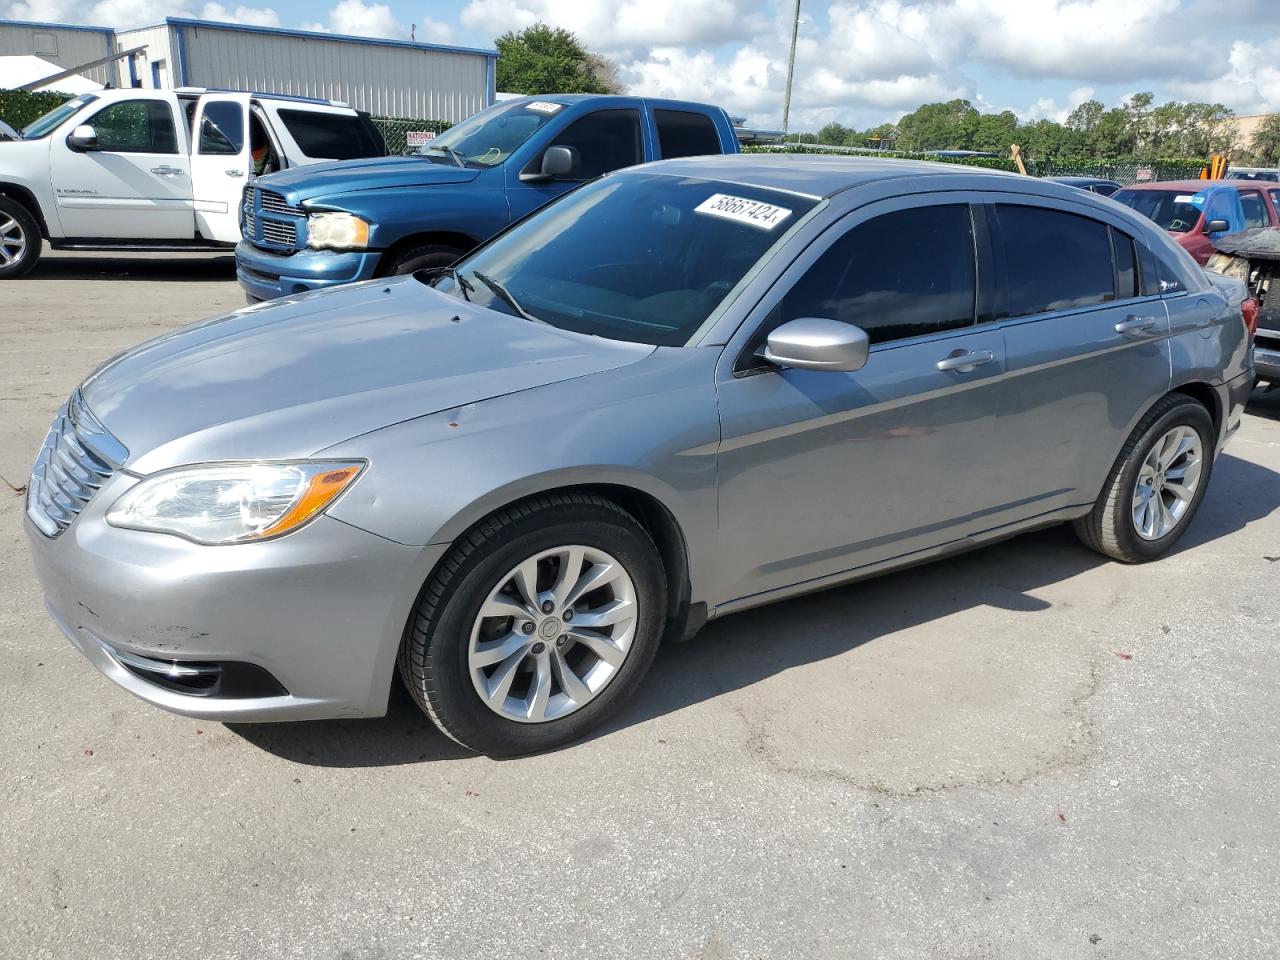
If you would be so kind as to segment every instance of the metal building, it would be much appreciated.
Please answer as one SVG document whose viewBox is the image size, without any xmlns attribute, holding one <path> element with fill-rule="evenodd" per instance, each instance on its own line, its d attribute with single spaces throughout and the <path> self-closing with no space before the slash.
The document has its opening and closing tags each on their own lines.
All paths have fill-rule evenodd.
<svg viewBox="0 0 1280 960">
<path fill-rule="evenodd" d="M 23 55 L 35 55 L 67 70 L 111 55 L 116 51 L 114 30 L 107 28 L 36 22 L 0 20 L 0 56 Z M 115 63 L 108 62 L 79 72 L 84 76 L 102 85 L 118 83 L 118 69 Z"/>
<path fill-rule="evenodd" d="M 247 90 L 338 100 L 374 115 L 457 122 L 494 102 L 497 51 L 283 29 L 248 26 L 182 18 L 169 18 L 157 25 L 117 32 L 116 41 L 119 51 L 145 45 L 146 51 L 120 62 L 120 86 L 165 87 L 192 86 Z"/>
</svg>

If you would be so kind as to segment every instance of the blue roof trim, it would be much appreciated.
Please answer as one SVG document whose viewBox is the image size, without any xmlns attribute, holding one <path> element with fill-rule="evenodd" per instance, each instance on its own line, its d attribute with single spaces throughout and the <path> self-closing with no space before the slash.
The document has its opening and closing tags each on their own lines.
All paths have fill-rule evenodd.
<svg viewBox="0 0 1280 960">
<path fill-rule="evenodd" d="M 179 86 L 188 86 L 189 82 L 186 49 L 186 41 L 184 29 L 179 28 L 172 31 L 176 40 L 178 66 Z"/>
<path fill-rule="evenodd" d="M 4 19 L 0 19 L 0 25 L 9 26 L 17 26 L 50 29 L 56 29 L 102 33 L 114 38 L 115 32 L 112 28 L 39 21 L 27 21 Z"/>
<path fill-rule="evenodd" d="M 412 41 L 407 41 L 271 27 L 263 27 L 199 19 L 170 17 L 157 27 L 165 24 L 178 27 L 199 27 L 240 32 L 308 39 L 358 43 L 368 45 L 387 46 L 421 50 L 480 55 L 493 59 L 498 57 L 497 49 L 472 48 Z"/>
</svg>

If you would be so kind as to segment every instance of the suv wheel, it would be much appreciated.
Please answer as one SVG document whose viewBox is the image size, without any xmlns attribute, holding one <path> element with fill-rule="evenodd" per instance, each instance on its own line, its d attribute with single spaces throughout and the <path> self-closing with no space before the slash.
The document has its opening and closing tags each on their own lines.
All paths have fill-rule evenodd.
<svg viewBox="0 0 1280 960">
<path fill-rule="evenodd" d="M 436 269 L 446 267 L 452 264 L 465 253 L 461 250 L 444 244 L 428 244 L 410 248 L 398 254 L 385 270 L 386 276 L 411 274 L 420 270 Z"/>
<path fill-rule="evenodd" d="M 661 559 L 649 535 L 631 515 L 612 502 L 592 495 L 576 493 L 538 497 L 498 513 L 461 538 L 425 587 L 398 660 L 402 679 L 416 701 L 442 731 L 466 747 L 498 757 L 541 751 L 579 738 L 597 727 L 635 691 L 652 662 L 665 618 L 666 586 Z"/>
<path fill-rule="evenodd" d="M 38 224 L 25 207 L 7 197 L 0 196 L 0 279 L 14 279 L 25 275 L 33 269 L 42 252 L 42 238 Z"/>
<path fill-rule="evenodd" d="M 1087 546 L 1117 560 L 1133 563 L 1154 559 L 1166 553 L 1184 532 L 1199 507 L 1211 475 L 1214 445 L 1213 421 L 1204 406 L 1188 396 L 1173 394 L 1161 399 L 1133 430 L 1090 514 L 1074 522 L 1077 534 Z"/>
</svg>

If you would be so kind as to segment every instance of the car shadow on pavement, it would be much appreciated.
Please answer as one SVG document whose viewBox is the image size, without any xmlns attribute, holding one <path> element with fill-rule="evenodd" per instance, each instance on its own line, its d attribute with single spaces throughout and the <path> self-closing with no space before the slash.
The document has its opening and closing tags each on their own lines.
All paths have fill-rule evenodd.
<svg viewBox="0 0 1280 960">
<path fill-rule="evenodd" d="M 143 280 L 190 282 L 223 281 L 235 280 L 235 258 L 229 251 L 226 255 L 176 256 L 150 256 L 144 253 L 127 254 L 117 257 L 63 255 L 42 257 L 26 279 L 30 281 L 53 280 L 57 281 L 76 280 L 100 281 Z"/>
<path fill-rule="evenodd" d="M 989 606 L 1033 616 L 1051 605 L 1034 594 L 1036 590 L 1074 577 L 1110 561 L 1084 548 L 1065 524 L 933 563 L 714 620 L 692 642 L 663 646 L 641 689 L 619 715 L 587 739 L 603 736 L 751 685 L 798 666 L 838 656 L 874 640 L 974 607 Z M 438 732 L 395 679 L 387 717 L 377 719 L 229 725 L 229 729 L 260 748 L 297 763 L 332 767 L 379 766 L 461 758 L 472 755 Z M 1192 549 L 1226 536 L 1280 508 L 1280 474 L 1227 453 L 1218 458 L 1207 499 L 1176 550 Z"/>
<path fill-rule="evenodd" d="M 1268 390 L 1264 388 L 1256 390 L 1250 397 L 1247 409 L 1248 413 L 1273 420 L 1280 420 L 1280 386 Z"/>
</svg>

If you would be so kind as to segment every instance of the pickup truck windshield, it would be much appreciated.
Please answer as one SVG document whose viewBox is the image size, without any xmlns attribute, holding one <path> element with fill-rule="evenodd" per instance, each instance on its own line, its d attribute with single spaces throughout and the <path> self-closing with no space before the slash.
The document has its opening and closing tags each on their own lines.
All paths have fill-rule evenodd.
<svg viewBox="0 0 1280 960">
<path fill-rule="evenodd" d="M 97 99 L 96 96 L 86 94 L 65 102 L 37 119 L 21 130 L 21 137 L 26 140 L 32 140 L 41 138 L 47 135 L 69 118 Z"/>
<path fill-rule="evenodd" d="M 1164 230 L 1177 233 L 1189 232 L 1199 221 L 1204 198 L 1184 191 L 1170 190 L 1122 190 L 1113 195 L 1113 199 L 1125 204 L 1154 222 Z"/>
<path fill-rule="evenodd" d="M 469 165 L 495 166 L 501 163 L 541 127 L 556 116 L 562 108 L 560 103 L 532 101 L 515 103 L 483 111 L 452 127 L 412 153 L 438 162 L 453 163 L 455 155 Z"/>
<path fill-rule="evenodd" d="M 818 203 L 815 198 L 749 186 L 658 174 L 633 172 L 601 178 L 563 197 L 440 275 L 417 274 L 442 290 L 497 310 L 582 333 L 659 346 L 684 346 L 744 279 Z"/>
</svg>

